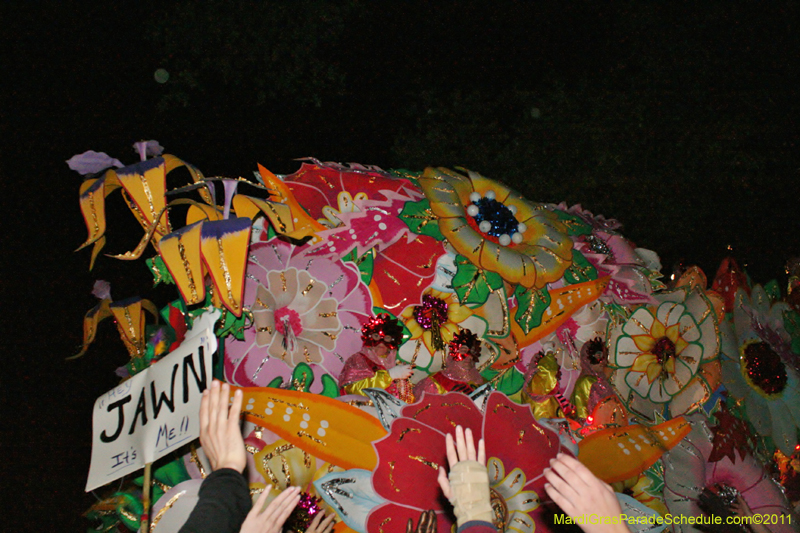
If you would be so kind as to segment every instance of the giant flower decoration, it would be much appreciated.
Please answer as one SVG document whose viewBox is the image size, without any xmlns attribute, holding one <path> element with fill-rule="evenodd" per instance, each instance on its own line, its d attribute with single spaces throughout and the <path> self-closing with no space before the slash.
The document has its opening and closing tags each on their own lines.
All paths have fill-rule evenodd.
<svg viewBox="0 0 800 533">
<path fill-rule="evenodd" d="M 543 503 L 547 498 L 544 489 L 545 480 L 542 471 L 558 452 L 569 453 L 561 444 L 556 432 L 537 423 L 528 406 L 517 405 L 500 393 L 494 393 L 487 399 L 483 413 L 469 397 L 461 393 L 449 393 L 445 395 L 424 395 L 422 401 L 405 407 L 392 425 L 390 434 L 374 444 L 380 462 L 371 479 L 376 493 L 387 501 L 373 510 L 367 519 L 367 531 L 389 533 L 404 532 L 408 518 L 417 519 L 423 510 L 434 509 L 437 515 L 440 531 L 449 531 L 453 523 L 449 505 L 442 498 L 436 479 L 439 465 L 446 465 L 445 437 L 457 424 L 472 429 L 474 436 L 485 440 L 492 504 L 495 514 L 495 524 L 500 531 L 516 531 L 523 533 L 547 531 Z"/>
<path fill-rule="evenodd" d="M 724 500 L 730 498 L 726 503 L 730 504 L 737 493 L 741 495 L 754 513 L 779 517 L 777 521 L 769 526 L 769 531 L 780 532 L 797 531 L 792 524 L 792 508 L 777 483 L 765 471 L 759 460 L 746 450 L 737 449 L 715 461 L 712 456 L 715 448 L 712 442 L 717 431 L 705 416 L 699 413 L 689 417 L 692 429 L 688 436 L 679 444 L 663 455 L 664 473 L 664 499 L 669 512 L 674 516 L 700 516 L 704 513 L 699 501 L 705 489 L 715 489 Z M 690 524 L 674 526 L 676 532 L 694 532 L 699 530 Z"/>
<path fill-rule="evenodd" d="M 789 346 L 789 338 L 783 326 L 783 313 L 789 309 L 788 304 L 781 302 L 773 303 L 760 285 L 755 285 L 750 295 L 742 288 L 736 291 L 733 309 L 733 323 L 724 322 L 722 326 L 723 377 L 725 385 L 734 397 L 744 400 L 748 417 L 761 435 L 770 436 L 784 454 L 791 455 L 797 442 L 797 430 L 800 425 L 800 377 L 792 366 L 787 363 L 793 359 Z"/>
<path fill-rule="evenodd" d="M 543 288 L 545 284 L 559 280 L 572 262 L 572 242 L 565 227 L 554 212 L 542 205 L 533 204 L 503 185 L 471 171 L 465 176 L 446 169 L 427 168 L 418 181 L 430 204 L 430 209 L 438 219 L 438 227 L 444 237 L 451 243 L 458 253 L 482 269 L 497 273 L 508 282 L 531 288 Z"/>
<path fill-rule="evenodd" d="M 623 324 L 612 329 L 609 335 L 609 367 L 614 370 L 611 379 L 620 396 L 630 409 L 649 419 L 653 418 L 653 411 L 669 404 L 670 413 L 675 416 L 691 411 L 707 400 L 716 387 L 712 367 L 706 368 L 708 364 L 717 358 L 719 347 L 717 322 L 712 303 L 700 288 L 680 288 L 654 296 L 659 305 L 638 307 Z"/>
<path fill-rule="evenodd" d="M 435 352 L 441 351 L 460 329 L 474 329 L 478 335 L 482 335 L 486 329 L 485 322 L 478 317 L 474 317 L 469 307 L 460 304 L 455 293 L 448 293 L 429 288 L 423 295 L 421 304 L 406 307 L 400 317 L 412 336 L 400 349 L 399 356 L 403 359 L 413 363 L 416 367 L 428 369 L 432 373 L 440 368 L 434 357 Z"/>
<path fill-rule="evenodd" d="M 301 257 L 302 249 L 278 239 L 251 245 L 246 278 L 244 304 L 252 315 L 254 325 L 244 331 L 244 341 L 238 341 L 230 336 L 226 342 L 225 372 L 229 382 L 244 386 L 266 386 L 277 377 L 288 379 L 296 365 L 302 362 L 318 368 L 337 379 L 345 360 L 361 347 L 360 326 L 372 313 L 372 301 L 368 290 L 361 280 L 358 268 L 353 264 L 334 259 Z M 321 384 L 316 382 L 312 391 L 321 392 Z"/>
</svg>

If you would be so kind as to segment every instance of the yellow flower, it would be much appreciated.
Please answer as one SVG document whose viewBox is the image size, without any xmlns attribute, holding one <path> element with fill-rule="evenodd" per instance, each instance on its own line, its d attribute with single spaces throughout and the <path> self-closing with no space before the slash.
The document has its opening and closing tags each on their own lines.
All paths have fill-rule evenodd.
<svg viewBox="0 0 800 533">
<path fill-rule="evenodd" d="M 423 305 L 408 306 L 402 313 L 400 317 L 411 334 L 411 338 L 405 345 L 412 346 L 416 345 L 414 352 L 416 358 L 414 362 L 418 367 L 425 368 L 430 364 L 431 356 L 452 340 L 454 336 L 462 328 L 458 325 L 471 317 L 473 313 L 469 308 L 460 304 L 455 293 L 442 292 L 434 289 L 427 289 L 423 295 Z M 420 344 L 424 344 L 427 353 L 423 353 Z"/>
<path fill-rule="evenodd" d="M 440 231 L 457 252 L 482 269 L 496 273 L 509 282 L 531 288 L 542 288 L 548 283 L 558 280 L 572 263 L 572 242 L 565 227 L 554 212 L 539 204 L 532 204 L 511 189 L 471 171 L 465 176 L 446 169 L 427 168 L 418 182 L 430 203 L 431 211 L 437 216 Z"/>
</svg>

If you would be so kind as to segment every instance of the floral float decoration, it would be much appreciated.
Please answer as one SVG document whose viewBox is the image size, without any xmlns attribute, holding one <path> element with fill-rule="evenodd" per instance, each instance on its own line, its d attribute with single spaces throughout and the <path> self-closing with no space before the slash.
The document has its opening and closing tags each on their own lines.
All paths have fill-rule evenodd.
<svg viewBox="0 0 800 533">
<path fill-rule="evenodd" d="M 717 383 L 705 373 L 709 365 L 718 358 L 719 340 L 716 315 L 711 302 L 701 289 L 681 287 L 672 291 L 665 291 L 654 296 L 658 305 L 638 307 L 621 325 L 613 327 L 609 335 L 609 366 L 612 370 L 611 381 L 630 410 L 646 420 L 655 420 L 654 413 L 668 406 L 670 414 L 674 416 L 693 411 L 710 398 Z"/>
<path fill-rule="evenodd" d="M 436 481 L 439 465 L 446 465 L 445 435 L 457 425 L 471 429 L 476 439 L 483 438 L 485 442 L 495 526 L 501 531 L 549 531 L 543 470 L 557 453 L 571 453 L 552 429 L 536 422 L 529 407 L 516 404 L 499 392 L 484 397 L 480 408 L 468 395 L 452 392 L 444 395 L 425 394 L 421 400 L 398 410 L 394 415 L 390 432 L 383 438 L 374 442 L 379 463 L 369 479 L 351 471 L 329 474 L 316 482 L 317 490 L 328 504 L 338 509 L 350 527 L 360 532 L 404 532 L 408 518 L 417 520 L 422 510 L 433 509 L 436 513 L 439 531 L 448 531 L 454 522 L 449 504 L 442 498 Z M 354 495 L 363 492 L 369 482 L 382 503 L 371 508 L 364 506 Z"/>
<path fill-rule="evenodd" d="M 486 438 L 497 525 L 504 530 L 552 530 L 546 515 L 554 511 L 542 492 L 541 467 L 559 450 L 571 450 L 598 475 L 658 511 L 697 513 L 700 494 L 681 492 L 686 483 L 724 482 L 738 488 L 736 470 L 756 485 L 739 489 L 751 505 L 789 514 L 761 463 L 782 460 L 780 480 L 793 484 L 800 422 L 800 304 L 796 268 L 785 295 L 775 283 L 756 286 L 730 257 L 723 262 L 709 290 L 702 271 L 691 268 L 667 289 L 661 282 L 659 257 L 626 239 L 618 222 L 574 206 L 535 203 L 477 172 L 430 168 L 418 173 L 386 171 L 374 166 L 304 160 L 297 172 L 282 177 L 259 165 L 252 179 L 209 177 L 151 140 L 134 144 L 137 163 L 90 151 L 72 158 L 68 165 L 84 177 L 78 193 L 92 265 L 101 260 L 109 231 L 106 198 L 118 193 L 143 231 L 135 249 L 109 258 L 137 262 L 150 250 L 146 263 L 156 283 L 174 287 L 175 297 L 163 303 L 137 296 L 112 299 L 108 283 L 97 285 L 98 304 L 85 315 L 82 355 L 89 350 L 105 320 L 112 317 L 131 360 L 116 371 L 123 380 L 152 364 L 180 345 L 195 316 L 209 306 L 224 311 L 215 331 L 221 342 L 214 376 L 245 388 L 245 419 L 259 428 L 247 434 L 251 491 L 300 479 L 308 490 L 309 507 L 316 491 L 350 528 L 363 532 L 402 528 L 433 500 L 441 530 L 452 524 L 447 503 L 438 499 L 433 465 L 443 464 L 443 435 L 459 422 Z M 351 405 L 337 399 L 343 363 L 361 348 L 361 325 L 380 313 L 402 322 L 397 359 L 414 367 L 411 386 L 447 369 L 447 345 L 470 331 L 474 338 L 472 393 L 426 394 L 410 406 L 377 391 Z M 141 479 L 129 479 L 100 496 L 90 515 L 107 531 L 136 529 L 142 512 Z M 157 469 L 156 509 L 167 516 L 157 526 L 169 532 L 170 513 L 172 497 L 200 483 L 202 451 L 188 449 L 170 476 Z M 548 405 L 533 411 L 526 401 Z"/>
<path fill-rule="evenodd" d="M 800 377 L 797 366 L 798 356 L 791 351 L 791 339 L 784 326 L 784 314 L 789 312 L 788 303 L 773 301 L 762 286 L 756 285 L 749 293 L 742 289 L 736 290 L 733 306 L 733 320 L 724 322 L 722 332 L 723 374 L 725 386 L 733 397 L 744 402 L 748 419 L 760 434 L 771 438 L 775 445 L 786 455 L 792 455 L 797 444 L 797 432 L 800 427 Z"/>
</svg>

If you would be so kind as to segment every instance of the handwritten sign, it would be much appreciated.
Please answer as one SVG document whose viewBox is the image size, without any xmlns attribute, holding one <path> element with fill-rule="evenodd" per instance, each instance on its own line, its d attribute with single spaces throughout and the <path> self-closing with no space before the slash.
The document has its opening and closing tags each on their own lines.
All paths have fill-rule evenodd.
<svg viewBox="0 0 800 533">
<path fill-rule="evenodd" d="M 199 436 L 198 414 L 202 392 L 212 381 L 212 358 L 218 344 L 212 326 L 220 314 L 216 312 L 207 313 L 196 319 L 193 328 L 179 347 L 161 360 L 98 398 L 93 408 L 93 440 L 91 461 L 86 491 L 92 490 L 137 470 Z"/>
</svg>

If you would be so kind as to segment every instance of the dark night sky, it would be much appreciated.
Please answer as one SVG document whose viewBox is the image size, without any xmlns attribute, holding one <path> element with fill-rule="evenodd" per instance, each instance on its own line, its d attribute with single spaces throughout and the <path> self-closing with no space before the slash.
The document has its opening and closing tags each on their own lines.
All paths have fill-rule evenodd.
<svg viewBox="0 0 800 533">
<path fill-rule="evenodd" d="M 86 237 L 76 195 L 81 179 L 63 163 L 74 154 L 90 149 L 106 152 L 126 162 L 133 162 L 132 141 L 156 138 L 170 152 L 194 164 L 207 174 L 247 175 L 258 162 L 282 174 L 297 168 L 292 159 L 311 155 L 322 160 L 355 161 L 390 168 L 395 129 L 404 125 L 401 109 L 426 83 L 445 88 L 475 84 L 488 89 L 555 75 L 568 80 L 584 74 L 599 76 L 625 59 L 625 41 L 616 33 L 620 17 L 636 15 L 611 8 L 599 9 L 591 2 L 433 2 L 361 3 L 362 14 L 354 20 L 335 50 L 326 51 L 347 75 L 346 93 L 324 100 L 322 107 L 285 100 L 277 107 L 259 110 L 244 108 L 223 91 L 211 91 L 201 107 L 159 113 L 155 107 L 165 89 L 152 78 L 162 59 L 155 44 L 144 37 L 155 18 L 165 16 L 166 6 L 151 2 L 64 2 L 6 1 L 0 7 L 3 77 L 0 106 L 0 175 L 4 192 L 2 304 L 5 311 L 3 372 L 0 387 L 2 402 L 3 484 L 4 530 L 77 530 L 86 526 L 80 515 L 93 500 L 83 490 L 90 455 L 91 405 L 97 396 L 115 384 L 114 369 L 125 362 L 125 350 L 110 325 L 102 329 L 97 344 L 81 361 L 64 362 L 80 345 L 82 316 L 95 302 L 90 293 L 94 279 L 113 279 L 112 291 L 118 299 L 137 294 L 151 298 L 149 275 L 138 262 L 135 269 L 101 257 L 94 273 L 88 273 L 89 252 L 72 253 Z M 751 60 L 764 50 L 764 84 L 751 80 L 754 95 L 775 90 L 774 107 L 766 112 L 779 114 L 786 95 L 794 96 L 798 79 L 780 78 L 787 55 L 796 73 L 797 50 L 770 50 L 774 23 L 783 21 L 775 11 L 762 23 L 757 6 L 715 26 L 696 30 L 711 35 L 710 53 Z M 796 170 L 773 184 L 777 208 L 759 203 L 751 213 L 724 213 L 731 224 L 751 224 L 760 216 L 776 222 L 765 227 L 781 229 L 749 247 L 752 257 L 781 246 L 798 253 L 796 202 L 798 195 Z M 728 40 L 729 29 L 752 24 L 744 43 Z M 591 200 L 577 192 L 569 201 L 591 207 Z M 121 217 L 110 217 L 110 232 L 126 225 Z M 786 143 L 797 141 L 797 130 L 787 131 Z M 778 275 L 774 260 L 765 271 Z M 476 169 L 491 177 L 492 169 Z M 604 213 L 624 219 L 624 213 Z"/>
</svg>

